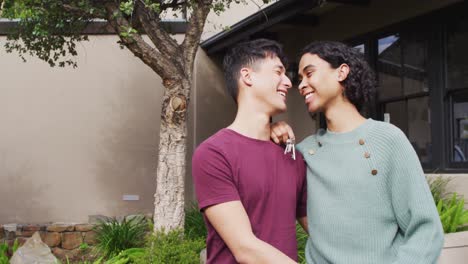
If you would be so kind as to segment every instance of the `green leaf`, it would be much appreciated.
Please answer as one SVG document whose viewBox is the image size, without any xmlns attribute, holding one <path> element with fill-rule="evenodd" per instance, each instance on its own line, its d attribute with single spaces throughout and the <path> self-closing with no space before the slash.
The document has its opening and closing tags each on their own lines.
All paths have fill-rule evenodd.
<svg viewBox="0 0 468 264">
<path fill-rule="evenodd" d="M 121 12 L 128 16 L 129 16 L 133 13 L 134 5 L 134 1 L 130 0 L 126 1 L 124 1 L 120 3 L 119 10 L 120 8 Z"/>
</svg>

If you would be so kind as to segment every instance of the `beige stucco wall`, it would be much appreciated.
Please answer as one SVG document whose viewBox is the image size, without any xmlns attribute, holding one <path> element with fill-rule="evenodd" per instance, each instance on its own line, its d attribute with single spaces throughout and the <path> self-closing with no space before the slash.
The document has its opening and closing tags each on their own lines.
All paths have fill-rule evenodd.
<svg viewBox="0 0 468 264">
<path fill-rule="evenodd" d="M 218 130 L 230 124 L 234 119 L 236 111 L 236 106 L 233 100 L 227 93 L 225 89 L 223 75 L 218 63 L 207 55 L 203 49 L 199 49 L 197 56 L 193 95 L 193 104 L 194 102 L 196 120 L 194 123 L 195 139 L 194 144 L 197 145 L 210 136 Z"/>
<path fill-rule="evenodd" d="M 111 216 L 142 212 L 151 214 L 153 203 L 155 166 L 159 127 L 162 86 L 159 77 L 148 67 L 127 50 L 121 50 L 117 44 L 115 36 L 91 36 L 90 41 L 79 45 L 78 69 L 51 68 L 45 63 L 33 58 L 24 64 L 16 54 L 6 54 L 4 49 L 0 49 L 0 200 L 0 224 L 12 222 L 20 223 L 27 222 L 31 223 L 55 221 L 86 222 L 89 215 L 102 214 Z M 133 194 L 141 196 L 139 201 L 122 201 L 122 194 Z M 4 41 L 5 37 L 0 37 L 0 44 Z"/>
<path fill-rule="evenodd" d="M 116 36 L 102 35 L 89 37 L 91 41 L 78 45 L 78 69 L 51 68 L 43 62 L 31 57 L 26 64 L 15 54 L 6 54 L 4 49 L 0 47 L 0 202 L 0 223 L 86 222 L 89 215 L 99 214 L 117 216 L 135 213 L 152 213 L 153 208 L 159 127 L 162 87 L 160 78 L 129 51 L 119 49 Z M 235 106 L 231 99 L 225 96 L 219 70 L 203 51 L 197 57 L 195 83 L 192 100 L 189 107 L 186 197 L 189 202 L 193 197 L 190 164 L 192 151 L 200 142 L 231 121 L 235 112 Z M 263 2 L 255 0 L 244 4 L 233 4 L 230 9 L 220 16 L 210 14 L 203 35 L 205 39 L 257 11 Z M 122 201 L 124 194 L 139 195 L 139 201 Z M 6 37 L 0 36 L 0 45 Z M 209 80 L 207 86 L 202 80 Z"/>
<path fill-rule="evenodd" d="M 2 203 L 0 213 L 0 224 L 6 223 L 73 222 L 86 222 L 89 215 L 98 214 L 116 216 L 134 213 L 153 213 L 154 178 L 156 167 L 162 87 L 160 78 L 129 51 L 120 49 L 114 36 L 92 36 L 90 41 L 79 46 L 78 69 L 51 68 L 43 62 L 32 57 L 24 64 L 16 54 L 8 54 L 0 48 L 0 70 L 2 77 L 0 93 L 0 199 Z M 189 203 L 193 197 L 193 192 L 190 167 L 191 157 L 194 148 L 205 139 L 232 121 L 235 114 L 235 104 L 224 90 L 222 74 L 214 62 L 200 49 L 196 59 L 195 77 L 189 111 L 187 171 L 186 184 L 186 198 Z M 140 201 L 122 201 L 123 194 L 140 195 Z"/>
</svg>

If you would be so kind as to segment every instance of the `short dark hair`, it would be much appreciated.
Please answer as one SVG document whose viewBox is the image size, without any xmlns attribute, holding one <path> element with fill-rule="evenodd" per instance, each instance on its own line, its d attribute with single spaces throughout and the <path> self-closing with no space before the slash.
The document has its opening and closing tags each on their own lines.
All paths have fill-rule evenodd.
<svg viewBox="0 0 468 264">
<path fill-rule="evenodd" d="M 350 69 L 347 78 L 340 83 L 344 86 L 344 93 L 347 99 L 360 111 L 371 103 L 374 98 L 377 84 L 375 74 L 366 61 L 362 53 L 356 49 L 339 42 L 329 41 L 315 41 L 306 46 L 302 51 L 301 56 L 309 53 L 316 55 L 330 64 L 332 68 L 337 68 L 342 64 L 347 64 Z"/>
<path fill-rule="evenodd" d="M 282 47 L 278 42 L 266 39 L 258 39 L 238 44 L 228 51 L 224 58 L 223 67 L 227 91 L 237 103 L 238 89 L 238 81 L 240 77 L 240 70 L 244 67 L 249 66 L 253 67 L 259 61 L 269 57 L 278 57 L 286 68 L 287 66 L 287 58 L 283 52 Z"/>
</svg>

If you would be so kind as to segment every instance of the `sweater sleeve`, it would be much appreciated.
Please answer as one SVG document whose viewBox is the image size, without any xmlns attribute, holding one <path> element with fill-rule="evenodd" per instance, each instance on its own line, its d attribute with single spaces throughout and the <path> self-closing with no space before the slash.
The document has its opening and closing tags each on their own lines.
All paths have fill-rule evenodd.
<svg viewBox="0 0 468 264">
<path fill-rule="evenodd" d="M 393 143 L 388 148 L 390 155 L 388 158 L 390 163 L 388 183 L 389 183 L 392 206 L 399 226 L 399 230 L 402 234 L 400 247 L 395 249 L 397 257 L 394 263 L 397 264 L 409 263 L 414 264 L 420 264 L 437 263 L 443 244 L 443 230 L 437 210 L 418 157 L 412 146 L 404 133 L 400 130 L 395 128 L 390 141 Z"/>
</svg>

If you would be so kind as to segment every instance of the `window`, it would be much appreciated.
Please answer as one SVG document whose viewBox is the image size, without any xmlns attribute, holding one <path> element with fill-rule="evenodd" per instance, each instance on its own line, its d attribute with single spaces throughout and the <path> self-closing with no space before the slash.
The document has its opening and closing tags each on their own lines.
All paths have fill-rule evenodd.
<svg viewBox="0 0 468 264">
<path fill-rule="evenodd" d="M 450 123 L 451 134 L 450 147 L 450 162 L 459 165 L 464 163 L 468 165 L 468 49 L 468 31 L 466 30 L 468 26 L 468 19 L 467 18 L 450 21 L 447 26 L 446 69 L 446 87 L 448 91 L 450 115 L 451 116 Z"/>
<path fill-rule="evenodd" d="M 454 98 L 452 111 L 453 119 L 452 128 L 453 126 L 453 143 L 452 162 L 468 162 L 468 92 L 463 94 L 459 94 Z"/>
<path fill-rule="evenodd" d="M 403 95 L 401 79 L 402 75 L 401 74 L 401 43 L 399 35 L 395 34 L 390 36 L 385 37 L 378 40 L 378 64 L 377 64 L 379 84 L 379 99 L 386 99 Z"/>
<path fill-rule="evenodd" d="M 468 29 L 468 19 L 464 18 L 457 21 L 453 21 L 447 25 L 447 84 L 447 88 L 451 89 L 460 88 L 468 88 Z"/>
<path fill-rule="evenodd" d="M 386 121 L 395 125 L 405 132 L 423 164 L 431 162 L 431 138 L 429 100 L 429 91 L 427 77 L 427 39 L 424 35 L 412 33 L 399 33 L 386 36 L 377 40 L 378 49 L 377 60 L 377 71 L 379 82 L 378 94 L 380 107 L 384 114 Z"/>
<path fill-rule="evenodd" d="M 361 45 L 357 45 L 353 47 L 358 50 L 360 52 L 364 54 L 365 54 L 365 45 L 363 44 L 359 44 Z"/>
<path fill-rule="evenodd" d="M 364 53 L 371 66 L 375 68 L 378 80 L 378 93 L 373 117 L 393 124 L 400 128 L 407 136 L 419 157 L 423 167 L 428 172 L 468 172 L 468 17 L 465 19 L 468 8 L 468 2 L 464 1 L 442 10 L 370 33 L 350 41 L 354 47 Z"/>
</svg>

